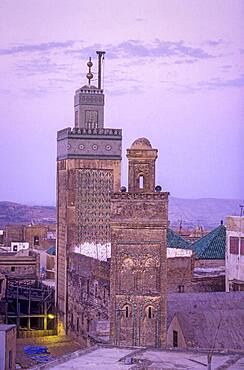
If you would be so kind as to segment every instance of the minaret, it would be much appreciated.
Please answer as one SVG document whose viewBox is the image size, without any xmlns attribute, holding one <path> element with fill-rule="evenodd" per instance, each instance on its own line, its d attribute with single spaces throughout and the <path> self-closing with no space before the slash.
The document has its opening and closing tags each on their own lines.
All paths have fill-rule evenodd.
<svg viewBox="0 0 244 370">
<path fill-rule="evenodd" d="M 75 127 L 79 128 L 96 129 L 100 128 L 104 128 L 104 96 L 103 91 L 100 84 L 98 85 L 101 87 L 97 87 L 91 84 L 91 80 L 93 79 L 93 74 L 91 70 L 93 64 L 90 57 L 87 65 L 89 69 L 86 76 L 88 80 L 88 84 L 75 91 L 74 101 Z M 98 82 L 100 83 L 100 79 Z M 99 75 L 100 78 L 100 72 Z"/>
<path fill-rule="evenodd" d="M 98 52 L 98 63 L 100 67 L 98 75 L 98 88 L 90 83 L 93 77 L 91 57 L 89 58 L 87 75 L 88 83 L 76 91 L 74 101 L 75 123 L 74 128 L 66 128 L 57 132 L 57 269 L 56 290 L 57 306 L 59 321 L 59 332 L 67 332 L 68 322 L 68 303 L 69 299 L 68 284 L 68 272 L 70 264 L 70 252 L 92 255 L 96 249 L 96 256 L 100 257 L 100 251 L 110 247 L 110 193 L 119 191 L 121 174 L 121 155 L 122 129 L 104 128 L 104 95 L 101 86 L 101 62 L 104 52 Z"/>
<path fill-rule="evenodd" d="M 111 198 L 111 231 L 112 235 L 110 285 L 110 333 L 111 341 L 114 345 L 123 346 L 166 347 L 167 319 L 167 243 L 166 239 L 168 220 L 168 192 L 162 192 L 160 186 L 155 186 L 155 161 L 157 157 L 157 150 L 153 149 L 148 139 L 140 138 L 135 141 L 127 152 L 129 164 L 128 179 L 128 193 L 125 187 L 121 188 L 121 192 L 113 194 Z"/>
</svg>

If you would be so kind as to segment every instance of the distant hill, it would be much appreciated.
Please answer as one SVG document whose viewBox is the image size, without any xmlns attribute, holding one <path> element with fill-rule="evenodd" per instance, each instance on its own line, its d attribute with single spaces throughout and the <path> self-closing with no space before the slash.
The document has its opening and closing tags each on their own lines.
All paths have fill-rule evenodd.
<svg viewBox="0 0 244 370">
<path fill-rule="evenodd" d="M 17 223 L 22 223 L 24 224 L 33 222 L 34 223 L 56 223 L 56 208 L 53 206 L 36 206 L 22 205 L 22 204 L 5 201 L 0 201 L 0 228 L 3 228 L 6 224 Z"/>
<path fill-rule="evenodd" d="M 211 229 L 219 225 L 221 220 L 225 221 L 227 215 L 239 215 L 240 211 L 239 205 L 244 203 L 240 200 L 203 198 L 201 199 L 186 199 L 170 197 L 169 208 L 169 218 L 171 227 L 177 228 L 182 221 L 182 228 L 191 228 L 200 225 L 207 229 Z M 3 228 L 6 224 L 13 223 L 56 223 L 56 208 L 53 206 L 29 206 L 11 202 L 3 201 L 0 204 L 0 228 Z"/>
<path fill-rule="evenodd" d="M 169 206 L 169 216 L 170 224 L 173 228 L 178 226 L 182 220 L 182 227 L 185 228 L 189 227 L 190 228 L 200 225 L 207 229 L 212 229 L 220 224 L 221 220 L 226 221 L 226 217 L 232 215 L 240 215 L 240 204 L 244 204 L 242 200 L 226 199 L 202 198 L 200 199 L 186 199 L 170 197 Z"/>
</svg>

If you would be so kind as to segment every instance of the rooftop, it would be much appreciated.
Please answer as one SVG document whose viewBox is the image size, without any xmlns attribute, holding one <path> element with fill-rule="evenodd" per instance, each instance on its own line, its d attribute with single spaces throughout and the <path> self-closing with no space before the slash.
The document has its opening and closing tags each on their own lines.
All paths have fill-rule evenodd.
<svg viewBox="0 0 244 370">
<path fill-rule="evenodd" d="M 89 350 L 79 351 L 72 356 L 64 362 L 57 360 L 56 365 L 54 361 L 53 365 L 49 364 L 48 368 L 59 370 L 78 370 L 82 369 L 91 370 L 97 370 L 148 369 L 160 370 L 177 369 L 181 370 L 185 369 L 189 370 L 207 368 L 207 353 L 196 351 L 178 351 L 146 349 L 144 348 L 140 349 L 108 347 L 96 347 Z M 244 354 L 240 355 L 232 354 L 223 354 L 214 353 L 212 360 L 212 369 L 219 369 L 220 367 L 232 369 L 226 364 L 230 365 L 235 364 L 235 369 L 239 370 L 243 369 Z M 128 359 L 132 358 L 135 364 L 125 363 L 125 359 Z"/>
<path fill-rule="evenodd" d="M 196 258 L 197 259 L 225 259 L 226 236 L 226 227 L 222 224 L 216 228 L 206 235 L 192 244 L 191 244 L 190 248 L 195 252 Z"/>
<path fill-rule="evenodd" d="M 195 346 L 201 348 L 211 348 L 213 344 L 215 335 L 216 335 L 215 348 L 220 349 L 233 349 L 237 350 L 244 349 L 244 339 L 243 335 L 244 329 L 244 292 L 214 292 L 210 293 L 191 293 L 169 294 L 168 299 L 168 326 L 169 326 L 175 314 L 183 332 L 185 340 Z"/>
<path fill-rule="evenodd" d="M 191 244 L 182 237 L 176 233 L 176 232 L 169 228 L 168 227 L 167 234 L 167 245 L 169 248 L 186 249 L 191 249 Z"/>
</svg>

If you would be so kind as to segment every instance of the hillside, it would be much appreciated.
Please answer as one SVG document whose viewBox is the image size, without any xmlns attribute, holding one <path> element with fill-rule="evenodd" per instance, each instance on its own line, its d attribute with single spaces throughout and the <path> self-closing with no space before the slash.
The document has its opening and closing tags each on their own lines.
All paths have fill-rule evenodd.
<svg viewBox="0 0 244 370">
<path fill-rule="evenodd" d="M 243 204 L 243 201 L 234 199 L 216 199 L 212 198 L 190 199 L 186 199 L 170 197 L 169 206 L 169 218 L 171 226 L 175 227 L 179 226 L 181 219 L 183 228 L 188 227 L 192 227 L 200 225 L 208 229 L 211 229 L 219 225 L 221 220 L 226 221 L 226 217 L 230 215 L 240 215 L 240 204 Z"/>
<path fill-rule="evenodd" d="M 170 197 L 169 208 L 169 218 L 171 227 L 178 227 L 181 221 L 183 228 L 191 228 L 200 225 L 208 229 L 213 228 L 219 224 L 222 219 L 225 223 L 226 216 L 231 215 L 239 215 L 240 211 L 240 204 L 244 203 L 240 200 L 222 199 L 210 199 L 206 198 L 198 199 L 185 199 Z M 54 206 L 29 206 L 11 202 L 3 201 L 0 204 L 0 228 L 2 228 L 9 223 L 55 223 L 56 219 L 56 210 Z"/>
<path fill-rule="evenodd" d="M 34 223 L 56 223 L 56 210 L 54 206 L 29 206 L 11 202 L 1 201 L 0 204 L 0 228 L 3 228 L 6 224 L 15 223 L 22 223 L 24 224 L 33 222 Z"/>
</svg>

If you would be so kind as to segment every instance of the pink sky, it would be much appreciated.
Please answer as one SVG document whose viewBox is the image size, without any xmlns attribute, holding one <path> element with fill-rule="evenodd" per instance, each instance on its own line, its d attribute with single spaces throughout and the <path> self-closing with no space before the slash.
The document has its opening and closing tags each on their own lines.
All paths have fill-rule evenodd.
<svg viewBox="0 0 244 370">
<path fill-rule="evenodd" d="M 123 153 L 137 137 L 145 136 L 149 138 L 153 146 L 160 150 L 157 165 L 157 182 L 174 196 L 189 198 L 213 197 L 218 198 L 244 198 L 244 147 L 243 143 L 244 131 L 244 26 L 244 1 L 201 0 L 99 1 L 86 2 L 78 0 L 2 0 L 0 4 L 0 96 L 1 138 L 0 155 L 2 179 L 0 183 L 0 199 L 28 203 L 55 204 L 56 149 L 56 131 L 73 125 L 73 95 L 75 90 L 85 84 L 86 62 L 91 55 L 96 63 L 95 50 L 106 50 L 104 85 L 106 97 L 105 126 L 123 129 Z M 123 184 L 127 184 L 127 161 L 123 157 Z"/>
</svg>

